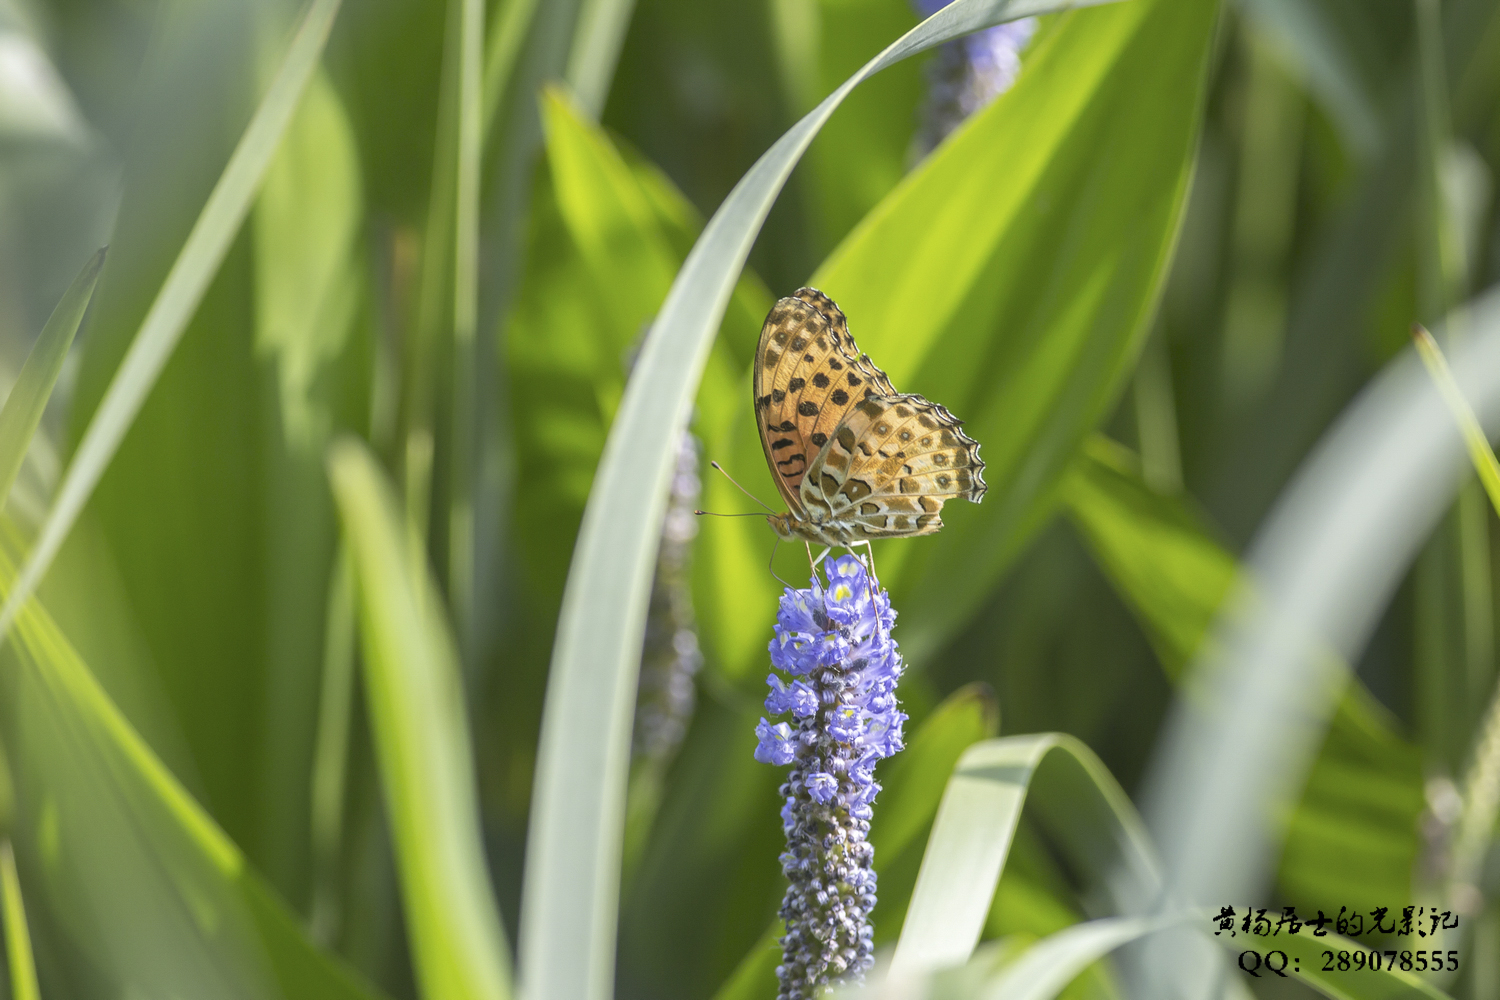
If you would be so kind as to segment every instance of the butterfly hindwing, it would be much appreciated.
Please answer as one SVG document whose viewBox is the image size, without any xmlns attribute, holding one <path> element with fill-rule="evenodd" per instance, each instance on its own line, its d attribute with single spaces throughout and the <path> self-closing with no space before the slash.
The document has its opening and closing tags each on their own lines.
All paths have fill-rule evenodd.
<svg viewBox="0 0 1500 1000">
<path fill-rule="evenodd" d="M 802 505 L 813 519 L 849 525 L 858 537 L 873 538 L 929 534 L 941 528 L 940 510 L 947 499 L 958 496 L 978 503 L 986 490 L 977 443 L 960 429 L 962 423 L 941 406 L 914 394 L 891 394 L 864 398 L 848 412 L 828 443 L 813 460 L 799 489 Z"/>
<path fill-rule="evenodd" d="M 766 457 L 779 491 L 794 512 L 802 509 L 798 488 L 811 462 L 855 404 L 869 393 L 892 393 L 889 380 L 855 345 L 842 312 L 822 293 L 807 287 L 776 303 L 764 324 L 756 354 L 753 391 L 758 430 Z"/>
</svg>

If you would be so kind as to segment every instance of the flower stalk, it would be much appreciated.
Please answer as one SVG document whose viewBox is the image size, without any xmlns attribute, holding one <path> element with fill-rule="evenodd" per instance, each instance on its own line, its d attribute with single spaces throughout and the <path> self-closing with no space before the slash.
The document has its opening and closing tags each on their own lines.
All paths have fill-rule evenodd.
<svg viewBox="0 0 1500 1000">
<path fill-rule="evenodd" d="M 770 648 L 773 667 L 789 676 L 771 673 L 765 707 L 772 715 L 790 715 L 791 722 L 758 722 L 756 760 L 792 767 L 781 789 L 787 848 L 779 860 L 789 883 L 780 912 L 784 925 L 779 1000 L 809 1000 L 833 984 L 860 980 L 873 963 L 871 911 L 876 901 L 876 877 L 868 834 L 873 802 L 881 786 L 874 779 L 874 764 L 902 749 L 903 714 L 894 693 L 904 664 L 890 633 L 896 617 L 888 595 L 858 557 L 849 555 L 828 561 L 826 588 L 814 572 L 809 588 L 784 591 Z"/>
</svg>

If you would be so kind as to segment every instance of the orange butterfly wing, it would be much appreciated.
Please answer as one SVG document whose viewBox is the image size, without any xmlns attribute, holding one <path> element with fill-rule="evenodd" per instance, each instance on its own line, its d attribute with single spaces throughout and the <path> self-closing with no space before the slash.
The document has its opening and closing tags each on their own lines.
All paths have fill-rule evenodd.
<svg viewBox="0 0 1500 1000">
<path fill-rule="evenodd" d="M 794 514 L 804 513 L 798 487 L 811 464 L 845 417 L 861 399 L 873 395 L 891 395 L 895 392 L 888 378 L 862 354 L 850 335 L 844 315 L 830 299 L 815 289 L 805 287 L 775 303 L 763 327 L 756 352 L 753 385 L 754 406 L 761 443 L 778 490 Z"/>
</svg>

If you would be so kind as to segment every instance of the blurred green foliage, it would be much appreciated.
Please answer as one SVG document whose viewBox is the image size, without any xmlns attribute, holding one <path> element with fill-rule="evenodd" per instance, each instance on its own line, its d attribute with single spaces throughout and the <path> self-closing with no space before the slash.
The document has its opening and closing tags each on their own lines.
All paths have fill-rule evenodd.
<svg viewBox="0 0 1500 1000">
<path fill-rule="evenodd" d="M 737 180 L 800 116 L 919 19 L 904 0 L 491 0 L 476 38 L 448 5 L 349 0 L 222 266 L 0 660 L 0 729 L 15 805 L 7 813 L 43 996 L 500 996 L 516 936 L 548 670 L 578 529 L 641 342 L 700 231 Z M 881 881 L 877 942 L 898 938 L 946 780 L 966 747 L 985 738 L 1059 731 L 1081 740 L 1132 795 L 1251 539 L 1298 465 L 1360 388 L 1404 346 L 1411 321 L 1432 321 L 1500 276 L 1493 172 L 1500 159 L 1500 6 L 1492 0 L 1130 0 L 1045 17 L 1016 86 L 921 160 L 912 151 L 927 84 L 922 58 L 903 61 L 856 90 L 815 140 L 759 234 L 696 389 L 692 431 L 758 497 L 775 496 L 750 419 L 748 361 L 770 302 L 807 282 L 827 290 L 894 384 L 949 405 L 982 444 L 992 490 L 982 507 L 953 509 L 940 536 L 877 545 L 876 562 L 900 612 L 912 745 L 889 766 L 873 832 Z M 0 0 L 0 385 L 15 382 L 51 311 L 101 244 L 109 262 L 4 510 L 7 589 L 69 461 L 280 60 L 300 11 L 290 3 Z M 1470 488 L 1424 551 L 1359 662 L 1291 814 L 1270 818 L 1284 847 L 1265 904 L 1331 911 L 1433 901 L 1447 879 L 1445 848 L 1495 683 L 1494 515 Z M 620 896 L 616 990 L 622 997 L 770 997 L 779 875 L 778 772 L 751 759 L 775 597 L 770 532 L 751 518 L 703 521 L 693 587 L 705 659 L 694 717 Z M 1054 816 L 1022 814 L 983 932 L 1017 947 L 1097 914 L 1097 881 L 1070 861 Z M 1476 957 L 1447 989 L 1475 1000 L 1498 995 L 1500 932 L 1487 875 L 1463 945 Z M 442 730 L 458 791 L 392 776 Z M 580 51 L 618 59 L 600 114 L 574 92 Z M 444 877 L 461 886 L 471 937 L 445 956 Z M 454 337 L 467 259 L 475 264 L 475 344 Z M 740 513 L 750 502 L 717 475 L 703 483 L 708 510 Z M 484 100 L 462 88 L 461 45 L 486 54 Z M 1117 978 L 1094 965 L 1073 993 L 1112 996 Z M 484 149 L 462 147 L 459 124 L 482 103 Z M 455 192 L 466 168 L 478 172 L 477 222 Z M 340 436 L 342 479 L 336 508 L 326 459 Z M 803 555 L 785 546 L 773 569 L 795 582 Z M 413 816 L 475 824 L 476 842 Z M 340 532 L 349 532 L 356 573 L 341 579 Z"/>
</svg>

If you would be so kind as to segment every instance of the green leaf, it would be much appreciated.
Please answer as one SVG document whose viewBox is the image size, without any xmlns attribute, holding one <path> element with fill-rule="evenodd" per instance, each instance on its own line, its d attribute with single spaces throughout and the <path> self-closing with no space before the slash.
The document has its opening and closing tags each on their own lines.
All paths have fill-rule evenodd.
<svg viewBox="0 0 1500 1000">
<path fill-rule="evenodd" d="M 0 504 L 4 503 L 10 492 L 89 302 L 104 262 L 106 251 L 100 248 L 89 260 L 57 305 L 32 348 L 0 413 Z"/>
<path fill-rule="evenodd" d="M 249 866 L 241 852 L 188 793 L 120 713 L 41 604 L 33 600 L 16 619 L 14 657 L 0 666 L 0 725 L 15 778 L 17 805 L 14 833 L 21 875 L 35 927 L 45 930 L 52 947 L 84 959 L 59 972 L 78 989 L 77 976 L 154 996 L 233 996 L 279 1000 L 371 997 L 347 972 L 310 945 L 295 918 Z M 0 587 L 13 584 L 20 540 L 6 524 L 0 556 Z"/>
<path fill-rule="evenodd" d="M 302 19 L 273 80 L 188 237 L 77 448 L 39 535 L 0 611 L 0 636 L 5 635 L 47 570 L 177 344 L 240 227 L 266 169 L 318 63 L 341 0 L 314 0 Z"/>
<path fill-rule="evenodd" d="M 888 372 L 896 386 L 940 402 L 966 421 L 966 431 L 980 442 L 990 489 L 980 508 L 950 503 L 938 536 L 877 546 L 877 566 L 903 616 L 902 646 L 914 659 L 934 655 L 990 593 L 994 582 L 1054 508 L 1056 486 L 1084 437 L 1108 413 L 1147 332 L 1173 247 L 1192 166 L 1217 7 L 1213 0 L 1148 0 L 1061 15 L 1026 52 L 1024 70 L 1014 87 L 968 121 L 873 210 L 811 279 L 844 310 L 860 346 Z M 758 638 L 768 630 L 775 589 L 761 575 L 739 586 L 743 605 L 764 612 L 742 615 L 725 667 L 737 676 L 750 674 Z M 763 467 L 760 445 L 747 419 L 728 454 L 737 470 Z M 746 518 L 745 523 L 716 526 L 704 534 L 747 538 L 765 528 Z M 932 584 L 963 580 L 962 588 Z"/>
<path fill-rule="evenodd" d="M 1418 848 L 1418 816 L 1425 804 L 1419 753 L 1396 734 L 1388 712 L 1354 679 L 1339 705 L 1287 828 L 1279 876 L 1287 900 L 1304 909 L 1350 905 L 1367 910 L 1377 906 L 1399 906 L 1411 897 L 1410 879 Z M 1198 651 L 1238 572 L 1234 559 L 1213 540 L 1195 515 L 1181 501 L 1155 494 L 1142 481 L 1127 451 L 1103 437 L 1092 438 L 1063 487 L 1069 513 L 1109 578 L 1145 628 L 1168 674 L 1176 681 Z"/>
<path fill-rule="evenodd" d="M 908 630 L 902 644 L 915 657 L 931 651 L 979 605 L 991 584 L 1055 503 L 1052 491 L 1085 436 L 1109 410 L 1149 328 L 1181 218 L 1202 110 L 1208 54 L 1219 7 L 1211 0 L 1149 0 L 1065 15 L 1027 53 L 1025 70 L 1014 87 L 947 141 L 858 227 L 812 280 L 841 304 L 862 347 L 886 369 L 899 389 L 924 393 L 966 419 L 966 431 L 981 442 L 990 489 L 982 508 L 953 510 L 942 533 L 921 543 L 886 547 L 879 564 Z M 923 585 L 937 579 L 966 581 L 959 590 Z"/>
<path fill-rule="evenodd" d="M 388 482 L 365 447 L 347 438 L 333 445 L 329 457 L 330 476 L 358 579 L 362 648 L 370 716 L 401 879 L 404 910 L 418 979 L 423 997 L 495 1000 L 511 996 L 509 960 L 482 847 L 471 749 L 456 653 L 442 617 L 440 599 Z"/>
<path fill-rule="evenodd" d="M 1062 488 L 1065 505 L 1096 559 L 1141 622 L 1168 676 L 1177 681 L 1204 638 L 1238 571 L 1234 558 L 1214 541 L 1198 518 L 1182 501 L 1155 493 L 1143 481 L 1128 450 L 1101 436 L 1091 437 Z"/>
<path fill-rule="evenodd" d="M 1001 0 L 958 0 L 888 47 L 780 139 L 736 186 L 709 223 L 677 277 L 645 343 L 611 431 L 590 494 L 563 601 L 544 712 L 528 843 L 520 940 L 523 993 L 598 998 L 607 995 L 613 975 L 618 880 L 631 721 L 649 584 L 674 456 L 719 323 L 751 245 L 775 197 L 816 132 L 849 91 L 874 72 L 945 39 L 998 21 L 1053 8 Z"/>
<path fill-rule="evenodd" d="M 0 842 L 0 908 L 3 918 L 7 962 L 10 972 L 10 995 L 13 1000 L 39 1000 L 36 966 L 31 946 L 30 934 L 12 846 L 8 839 Z"/>
<path fill-rule="evenodd" d="M 990 740 L 969 748 L 950 779 L 930 837 L 891 968 L 895 975 L 917 974 L 966 962 L 978 941 L 1032 783 L 1042 773 L 1048 793 L 1037 797 L 1036 805 L 1063 849 L 1103 884 L 1119 911 L 1153 897 L 1160 878 L 1153 850 L 1132 804 L 1108 771 L 1084 744 L 1061 733 Z M 1123 876 L 1105 880 L 1117 863 Z"/>
</svg>

